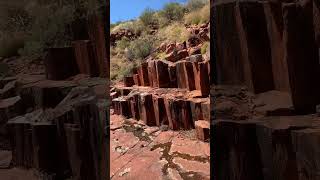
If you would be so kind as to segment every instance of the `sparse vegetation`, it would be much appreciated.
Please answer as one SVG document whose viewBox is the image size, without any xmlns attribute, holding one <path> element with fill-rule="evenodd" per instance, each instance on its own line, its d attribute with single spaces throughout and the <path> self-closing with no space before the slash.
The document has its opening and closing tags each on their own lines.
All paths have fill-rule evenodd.
<svg viewBox="0 0 320 180">
<path fill-rule="evenodd" d="M 178 3 L 169 3 L 165 5 L 162 11 L 160 11 L 160 15 L 169 20 L 170 22 L 175 21 L 179 21 L 183 18 L 185 11 L 185 9 L 182 5 Z"/>
<path fill-rule="evenodd" d="M 209 0 L 189 0 L 186 5 L 186 7 L 189 12 L 194 11 L 200 9 L 207 4 L 209 4 Z"/>
<path fill-rule="evenodd" d="M 126 54 L 126 58 L 127 58 L 130 60 L 139 59 L 141 60 L 147 57 L 152 52 L 153 48 L 153 44 L 152 37 L 148 36 L 146 36 L 137 39 L 131 42 L 125 54 Z"/>
<path fill-rule="evenodd" d="M 206 54 L 207 51 L 210 47 L 210 43 L 209 42 L 205 42 L 201 48 L 201 54 Z"/>
<path fill-rule="evenodd" d="M 184 23 L 191 24 L 199 24 L 208 22 L 210 18 L 210 11 L 209 0 L 189 0 L 187 4 L 171 3 L 166 4 L 163 9 L 156 11 L 148 8 L 142 12 L 138 19 L 124 22 L 118 22 L 111 25 L 111 32 L 114 33 L 123 29 L 126 29 L 138 34 L 138 38 L 130 39 L 124 37 L 120 40 L 116 41 L 116 46 L 111 48 L 111 80 L 117 81 L 122 80 L 123 77 L 132 73 L 132 69 L 139 65 L 142 61 L 152 53 L 154 49 L 158 47 L 163 42 L 169 43 L 176 42 L 180 43 L 186 41 L 190 38 L 190 34 L 184 25 Z M 153 25 L 157 25 L 159 28 L 155 34 L 149 36 L 148 32 Z M 209 46 L 209 41 L 201 48 L 201 53 L 205 54 L 208 50 Z M 161 53 L 154 54 L 156 59 L 163 59 L 167 55 L 163 52 Z"/>
<path fill-rule="evenodd" d="M 172 41 L 181 42 L 186 41 L 189 37 L 190 34 L 189 33 L 186 29 L 182 23 L 175 22 L 159 30 L 158 35 L 159 40 L 162 41 L 169 41 L 174 42 Z"/>
<path fill-rule="evenodd" d="M 1 52 L 0 56 L 9 56 L 16 55 L 18 51 L 20 55 L 27 56 L 33 55 L 40 56 L 44 53 L 46 48 L 66 46 L 71 44 L 72 36 L 72 30 L 70 26 L 71 22 L 80 19 L 87 18 L 91 13 L 95 13 L 101 9 L 105 4 L 98 2 L 100 0 L 81 0 L 76 2 L 74 1 L 54 1 L 50 0 L 45 2 L 41 1 L 27 1 L 11 0 L 4 2 L 5 1 L 0 2 L 0 46 Z M 5 40 L 11 37 L 11 41 L 7 41 Z"/>
<path fill-rule="evenodd" d="M 186 24 L 199 24 L 207 22 L 210 20 L 210 6 L 208 5 L 204 5 L 206 6 L 203 6 L 200 10 L 191 12 L 184 17 L 184 20 Z"/>
<path fill-rule="evenodd" d="M 114 32 L 118 31 L 122 29 L 126 29 L 131 31 L 136 34 L 140 34 L 144 29 L 145 28 L 143 24 L 140 20 L 135 20 L 137 21 L 129 21 L 121 23 L 113 28 L 112 31 L 113 32 Z"/>
<path fill-rule="evenodd" d="M 149 8 L 148 8 L 144 10 L 140 17 L 139 17 L 143 24 L 146 26 L 154 25 L 158 23 L 155 16 L 155 11 Z"/>
</svg>

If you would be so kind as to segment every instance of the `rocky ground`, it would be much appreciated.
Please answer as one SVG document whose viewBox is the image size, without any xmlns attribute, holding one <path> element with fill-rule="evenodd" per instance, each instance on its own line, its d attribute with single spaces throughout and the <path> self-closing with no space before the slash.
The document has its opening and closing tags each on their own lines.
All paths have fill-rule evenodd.
<svg viewBox="0 0 320 180">
<path fill-rule="evenodd" d="M 111 179 L 138 179 L 142 180 L 159 179 L 192 179 L 196 180 L 205 179 L 210 179 L 210 143 L 199 141 L 195 136 L 195 130 L 181 131 L 173 131 L 164 126 L 160 127 L 152 127 L 146 126 L 143 122 L 132 119 L 126 119 L 122 116 L 114 115 L 111 109 L 110 128 L 111 135 L 110 140 L 110 163 L 111 161 L 110 173 Z"/>
</svg>

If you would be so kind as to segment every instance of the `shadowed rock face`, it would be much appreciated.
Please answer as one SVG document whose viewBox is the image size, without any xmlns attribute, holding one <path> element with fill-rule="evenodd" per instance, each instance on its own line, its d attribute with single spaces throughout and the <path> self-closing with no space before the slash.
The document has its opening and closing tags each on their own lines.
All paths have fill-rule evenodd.
<svg viewBox="0 0 320 180">
<path fill-rule="evenodd" d="M 301 2 L 275 1 L 266 1 L 262 2 L 258 1 L 217 1 L 214 6 L 216 26 L 215 27 L 217 47 L 216 51 L 217 61 L 217 84 L 226 85 L 244 85 L 248 87 L 251 92 L 258 93 L 274 90 L 289 92 L 295 109 L 303 113 L 315 112 L 315 106 L 319 103 L 320 99 L 318 91 L 319 86 L 317 82 L 319 73 L 319 55 L 317 41 L 318 27 L 317 23 L 318 19 L 317 3 L 310 0 Z"/>
<path fill-rule="evenodd" d="M 240 180 L 261 179 L 282 179 L 286 180 L 319 179 L 319 151 L 314 147 L 319 146 L 320 130 L 319 132 L 320 118 L 315 113 L 316 105 L 320 103 L 319 94 L 319 52 L 319 2 L 310 0 L 300 1 L 232 1 L 222 0 L 216 2 L 212 8 L 215 12 L 215 20 L 217 24 L 215 28 L 216 33 L 217 83 L 211 88 L 211 98 L 215 100 L 211 110 L 212 116 L 211 133 L 215 134 L 210 138 L 218 148 L 213 148 L 214 159 L 212 165 L 216 179 Z M 264 76 L 258 76 L 259 72 L 264 72 Z"/>
<path fill-rule="evenodd" d="M 0 111 L 1 121 L 0 125 L 1 147 L 12 151 L 12 156 L 11 165 L 15 167 L 30 168 L 34 168 L 42 171 L 59 179 L 63 179 L 71 176 L 98 179 L 100 178 L 100 161 L 98 155 L 103 154 L 101 151 L 102 142 L 97 142 L 95 138 L 103 138 L 103 134 L 101 130 L 103 129 L 107 107 L 105 103 L 98 102 L 97 97 L 104 99 L 106 96 L 106 85 L 103 89 L 95 87 L 107 84 L 105 79 L 98 79 L 83 77 L 82 79 L 76 78 L 69 81 L 53 81 L 42 78 L 27 75 L 15 78 L 3 87 L 7 87 L 13 82 L 18 85 L 14 89 L 13 93 L 8 98 L 0 99 Z M 10 139 L 10 147 L 4 147 L 2 146 L 6 139 Z"/>
</svg>

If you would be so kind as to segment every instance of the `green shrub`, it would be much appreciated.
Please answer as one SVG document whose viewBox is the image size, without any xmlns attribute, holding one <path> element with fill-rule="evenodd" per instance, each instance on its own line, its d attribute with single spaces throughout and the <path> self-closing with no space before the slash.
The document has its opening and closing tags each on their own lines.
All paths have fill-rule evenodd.
<svg viewBox="0 0 320 180">
<path fill-rule="evenodd" d="M 183 18 L 185 10 L 183 6 L 178 3 L 169 3 L 167 4 L 166 4 L 161 12 L 161 14 L 162 16 L 170 21 L 179 21 Z"/>
<path fill-rule="evenodd" d="M 122 39 L 116 42 L 117 47 L 123 50 L 128 47 L 130 46 L 130 41 L 127 37 L 123 37 Z"/>
<path fill-rule="evenodd" d="M 137 67 L 140 62 L 138 60 L 132 61 L 127 60 L 124 58 L 116 56 L 112 56 L 110 60 L 110 79 L 113 81 L 117 81 L 122 80 L 125 76 L 130 75 L 132 75 L 132 70 L 136 67 Z"/>
<path fill-rule="evenodd" d="M 154 17 L 155 13 L 155 11 L 149 8 L 148 8 L 144 10 L 139 18 L 140 18 L 141 22 L 146 26 L 148 26 L 152 25 L 157 24 L 156 18 Z"/>
<path fill-rule="evenodd" d="M 152 52 L 153 48 L 153 38 L 150 36 L 143 36 L 145 37 L 141 37 L 130 42 L 130 46 L 127 49 L 126 53 L 126 57 L 131 60 L 139 59 L 143 59 L 147 57 Z"/>
<path fill-rule="evenodd" d="M 44 55 L 46 49 L 52 47 L 63 47 L 71 45 L 72 37 L 73 36 L 72 31 L 70 24 L 77 20 L 88 18 L 89 15 L 100 12 L 101 8 L 105 4 L 97 4 L 98 0 L 90 0 L 88 1 L 82 0 L 76 2 L 74 1 L 49 1 L 45 3 L 36 1 L 28 5 L 26 8 L 28 12 L 33 19 L 29 30 L 27 32 L 26 42 L 25 43 L 24 48 L 19 51 L 20 54 L 24 56 L 36 55 L 40 56 Z"/>
<path fill-rule="evenodd" d="M 33 55 L 37 54 L 41 56 L 44 52 L 46 48 L 53 47 L 60 47 L 69 46 L 71 43 L 71 34 L 67 32 L 68 25 L 74 20 L 74 16 L 75 10 L 72 6 L 68 5 L 62 7 L 54 5 L 46 5 L 48 6 L 40 7 L 37 6 L 34 12 L 35 19 L 31 29 L 29 33 L 30 33 L 26 40 L 25 48 L 20 51 L 21 55 Z"/>
<path fill-rule="evenodd" d="M 167 18 L 163 16 L 161 10 L 160 12 L 156 12 L 154 15 L 154 19 L 155 17 L 156 21 L 160 28 L 167 26 L 170 22 Z"/>
</svg>

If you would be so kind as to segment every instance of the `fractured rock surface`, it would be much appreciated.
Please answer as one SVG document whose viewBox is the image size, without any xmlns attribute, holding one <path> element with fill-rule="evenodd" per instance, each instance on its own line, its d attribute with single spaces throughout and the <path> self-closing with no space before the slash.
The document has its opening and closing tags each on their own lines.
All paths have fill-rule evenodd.
<svg viewBox="0 0 320 180">
<path fill-rule="evenodd" d="M 187 131 L 190 135 L 189 137 L 185 134 L 170 130 L 168 131 L 161 131 L 160 129 L 150 130 L 150 127 L 133 119 L 126 119 L 119 115 L 111 114 L 111 118 L 110 120 L 111 126 L 116 126 L 117 128 L 111 129 L 110 147 L 111 157 L 111 179 L 150 179 L 150 177 L 154 179 L 172 179 L 176 178 L 185 179 L 210 179 L 209 166 L 210 168 L 210 149 L 209 144 L 196 140 L 195 131 Z M 191 146 L 198 146 L 197 151 L 193 151 Z"/>
</svg>

